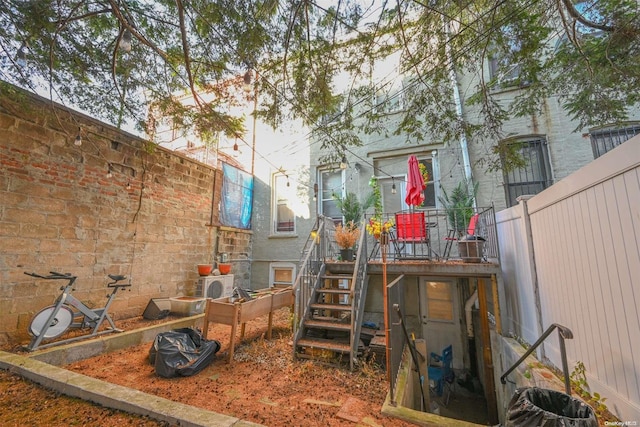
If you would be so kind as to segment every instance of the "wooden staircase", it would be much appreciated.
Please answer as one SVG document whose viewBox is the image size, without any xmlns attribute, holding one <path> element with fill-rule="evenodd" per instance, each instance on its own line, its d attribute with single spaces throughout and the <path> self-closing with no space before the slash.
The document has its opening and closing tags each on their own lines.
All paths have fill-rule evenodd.
<svg viewBox="0 0 640 427">
<path fill-rule="evenodd" d="M 300 337 L 296 343 L 296 357 L 301 358 L 313 359 L 331 363 L 349 362 L 356 355 L 352 353 L 353 346 L 352 341 L 355 337 L 355 327 L 352 316 L 354 310 L 353 285 L 352 287 L 353 274 L 339 274 L 328 272 L 319 277 L 318 285 L 314 290 L 301 325 Z"/>
</svg>

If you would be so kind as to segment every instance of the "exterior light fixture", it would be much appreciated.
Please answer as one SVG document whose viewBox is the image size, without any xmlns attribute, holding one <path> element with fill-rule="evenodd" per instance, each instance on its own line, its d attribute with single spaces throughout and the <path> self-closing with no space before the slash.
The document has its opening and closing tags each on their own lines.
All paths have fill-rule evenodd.
<svg viewBox="0 0 640 427">
<path fill-rule="evenodd" d="M 285 175 L 287 179 L 286 184 L 287 187 L 290 187 L 290 183 L 288 175 Z"/>
<path fill-rule="evenodd" d="M 74 145 L 76 146 L 80 146 L 82 145 L 81 128 L 78 128 L 78 133 L 76 137 L 75 136 Z"/>
<path fill-rule="evenodd" d="M 395 182 L 396 181 L 392 178 L 393 181 L 392 182 L 391 192 L 392 194 L 396 194 L 397 192 Z"/>
<path fill-rule="evenodd" d="M 26 66 L 27 60 L 26 48 L 26 44 L 22 43 L 16 54 L 16 62 L 18 66 L 22 67 Z"/>
<path fill-rule="evenodd" d="M 252 85 L 252 72 L 249 68 L 245 73 L 243 77 L 243 82 L 244 82 L 243 86 L 243 90 L 247 93 L 251 92 L 253 88 Z"/>
<path fill-rule="evenodd" d="M 127 190 L 131 190 L 131 183 L 129 182 L 127 182 L 126 188 Z"/>
<path fill-rule="evenodd" d="M 131 32 L 127 29 L 125 29 L 122 34 L 121 38 L 119 42 L 119 48 L 123 51 L 127 53 L 131 51 L 132 47 L 132 36 Z"/>
<path fill-rule="evenodd" d="M 318 184 L 316 183 L 315 182 L 313 188 L 314 192 L 313 199 L 314 202 L 317 201 L 318 189 Z"/>
<path fill-rule="evenodd" d="M 340 169 L 344 170 L 347 169 L 348 165 L 347 159 L 345 155 L 343 155 L 341 161 L 340 165 Z"/>
<path fill-rule="evenodd" d="M 106 176 L 106 178 L 110 179 L 110 177 L 111 179 L 113 175 L 112 172 L 112 167 L 110 163 L 108 165 L 108 170 Z"/>
</svg>

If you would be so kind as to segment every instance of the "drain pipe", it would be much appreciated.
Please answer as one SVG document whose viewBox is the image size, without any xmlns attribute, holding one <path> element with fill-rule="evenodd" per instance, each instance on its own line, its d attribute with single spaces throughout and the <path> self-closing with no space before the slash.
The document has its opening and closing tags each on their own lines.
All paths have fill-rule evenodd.
<svg viewBox="0 0 640 427">
<path fill-rule="evenodd" d="M 462 103 L 458 86 L 457 78 L 453 56 L 448 41 L 445 45 L 445 51 L 447 59 L 449 63 L 449 76 L 453 93 L 453 99 L 455 104 L 457 120 L 461 123 L 464 121 Z M 463 161 L 464 173 L 467 184 L 471 184 L 471 188 L 473 188 L 472 174 L 469 155 L 468 144 L 464 130 L 460 136 L 460 145 Z M 443 23 L 446 37 L 449 37 L 450 31 L 449 24 L 443 14 Z M 473 206 L 476 207 L 476 199 L 474 196 L 473 201 Z"/>
<path fill-rule="evenodd" d="M 478 292 L 476 287 L 476 289 L 469 299 L 465 302 L 465 315 L 467 331 L 467 337 L 469 353 L 469 362 L 470 372 L 472 376 L 477 376 L 478 372 L 477 365 L 476 346 L 474 337 L 472 317 L 472 308 L 474 304 L 478 301 Z"/>
<path fill-rule="evenodd" d="M 467 332 L 467 337 L 473 340 L 474 336 L 471 310 L 472 312 L 472 307 L 478 300 L 477 288 L 465 304 L 465 313 Z"/>
</svg>

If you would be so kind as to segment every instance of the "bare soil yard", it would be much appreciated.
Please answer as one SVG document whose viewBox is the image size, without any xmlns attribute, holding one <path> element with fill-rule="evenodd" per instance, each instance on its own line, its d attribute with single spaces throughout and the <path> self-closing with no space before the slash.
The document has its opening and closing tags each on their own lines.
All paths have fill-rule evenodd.
<svg viewBox="0 0 640 427">
<path fill-rule="evenodd" d="M 267 317 L 247 323 L 245 336 L 236 349 L 233 364 L 227 362 L 230 327 L 225 325 L 211 325 L 207 339 L 219 340 L 221 348 L 212 364 L 194 376 L 167 379 L 157 376 L 148 358 L 151 344 L 145 344 L 78 362 L 65 368 L 87 375 L 180 402 L 269 426 L 345 426 L 360 425 L 402 427 L 412 424 L 385 416 L 380 413 L 388 388 L 384 371 L 376 363 L 367 363 L 355 372 L 310 361 L 293 360 L 290 312 L 285 308 L 274 312 L 272 340 L 265 339 Z M 1 372 L 0 381 L 0 396 L 4 405 L 11 401 L 1 412 L 0 425 L 75 425 L 68 417 L 58 424 L 46 412 L 78 414 L 82 420 L 79 424 L 88 426 L 109 425 L 126 425 L 147 426 L 164 425 L 139 417 L 132 417 L 131 424 L 113 411 L 91 405 L 79 407 L 87 403 L 62 397 L 43 390 L 37 391 L 48 395 L 31 397 L 31 391 L 20 391 L 30 383 Z M 141 318 L 117 322 L 118 327 L 128 330 L 152 324 Z M 13 418 L 5 418 L 9 406 L 17 416 Z M 35 410 L 38 415 L 36 423 L 33 416 Z"/>
</svg>

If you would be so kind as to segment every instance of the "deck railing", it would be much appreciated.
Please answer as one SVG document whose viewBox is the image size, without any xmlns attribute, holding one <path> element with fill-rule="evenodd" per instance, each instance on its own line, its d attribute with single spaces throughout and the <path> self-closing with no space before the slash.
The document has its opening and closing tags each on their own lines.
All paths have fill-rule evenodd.
<svg viewBox="0 0 640 427">
<path fill-rule="evenodd" d="M 428 260 L 437 261 L 460 260 L 469 262 L 476 261 L 497 260 L 499 256 L 494 207 L 477 208 L 472 209 L 429 209 L 417 208 L 400 212 L 386 213 L 377 218 L 370 214 L 365 216 L 365 223 L 371 224 L 380 223 L 389 225 L 389 242 L 388 261 L 409 260 Z M 367 257 L 371 260 L 381 260 L 380 246 L 376 237 L 368 233 L 368 246 L 372 248 Z M 469 229 L 471 218 L 475 215 L 473 228 Z"/>
</svg>

